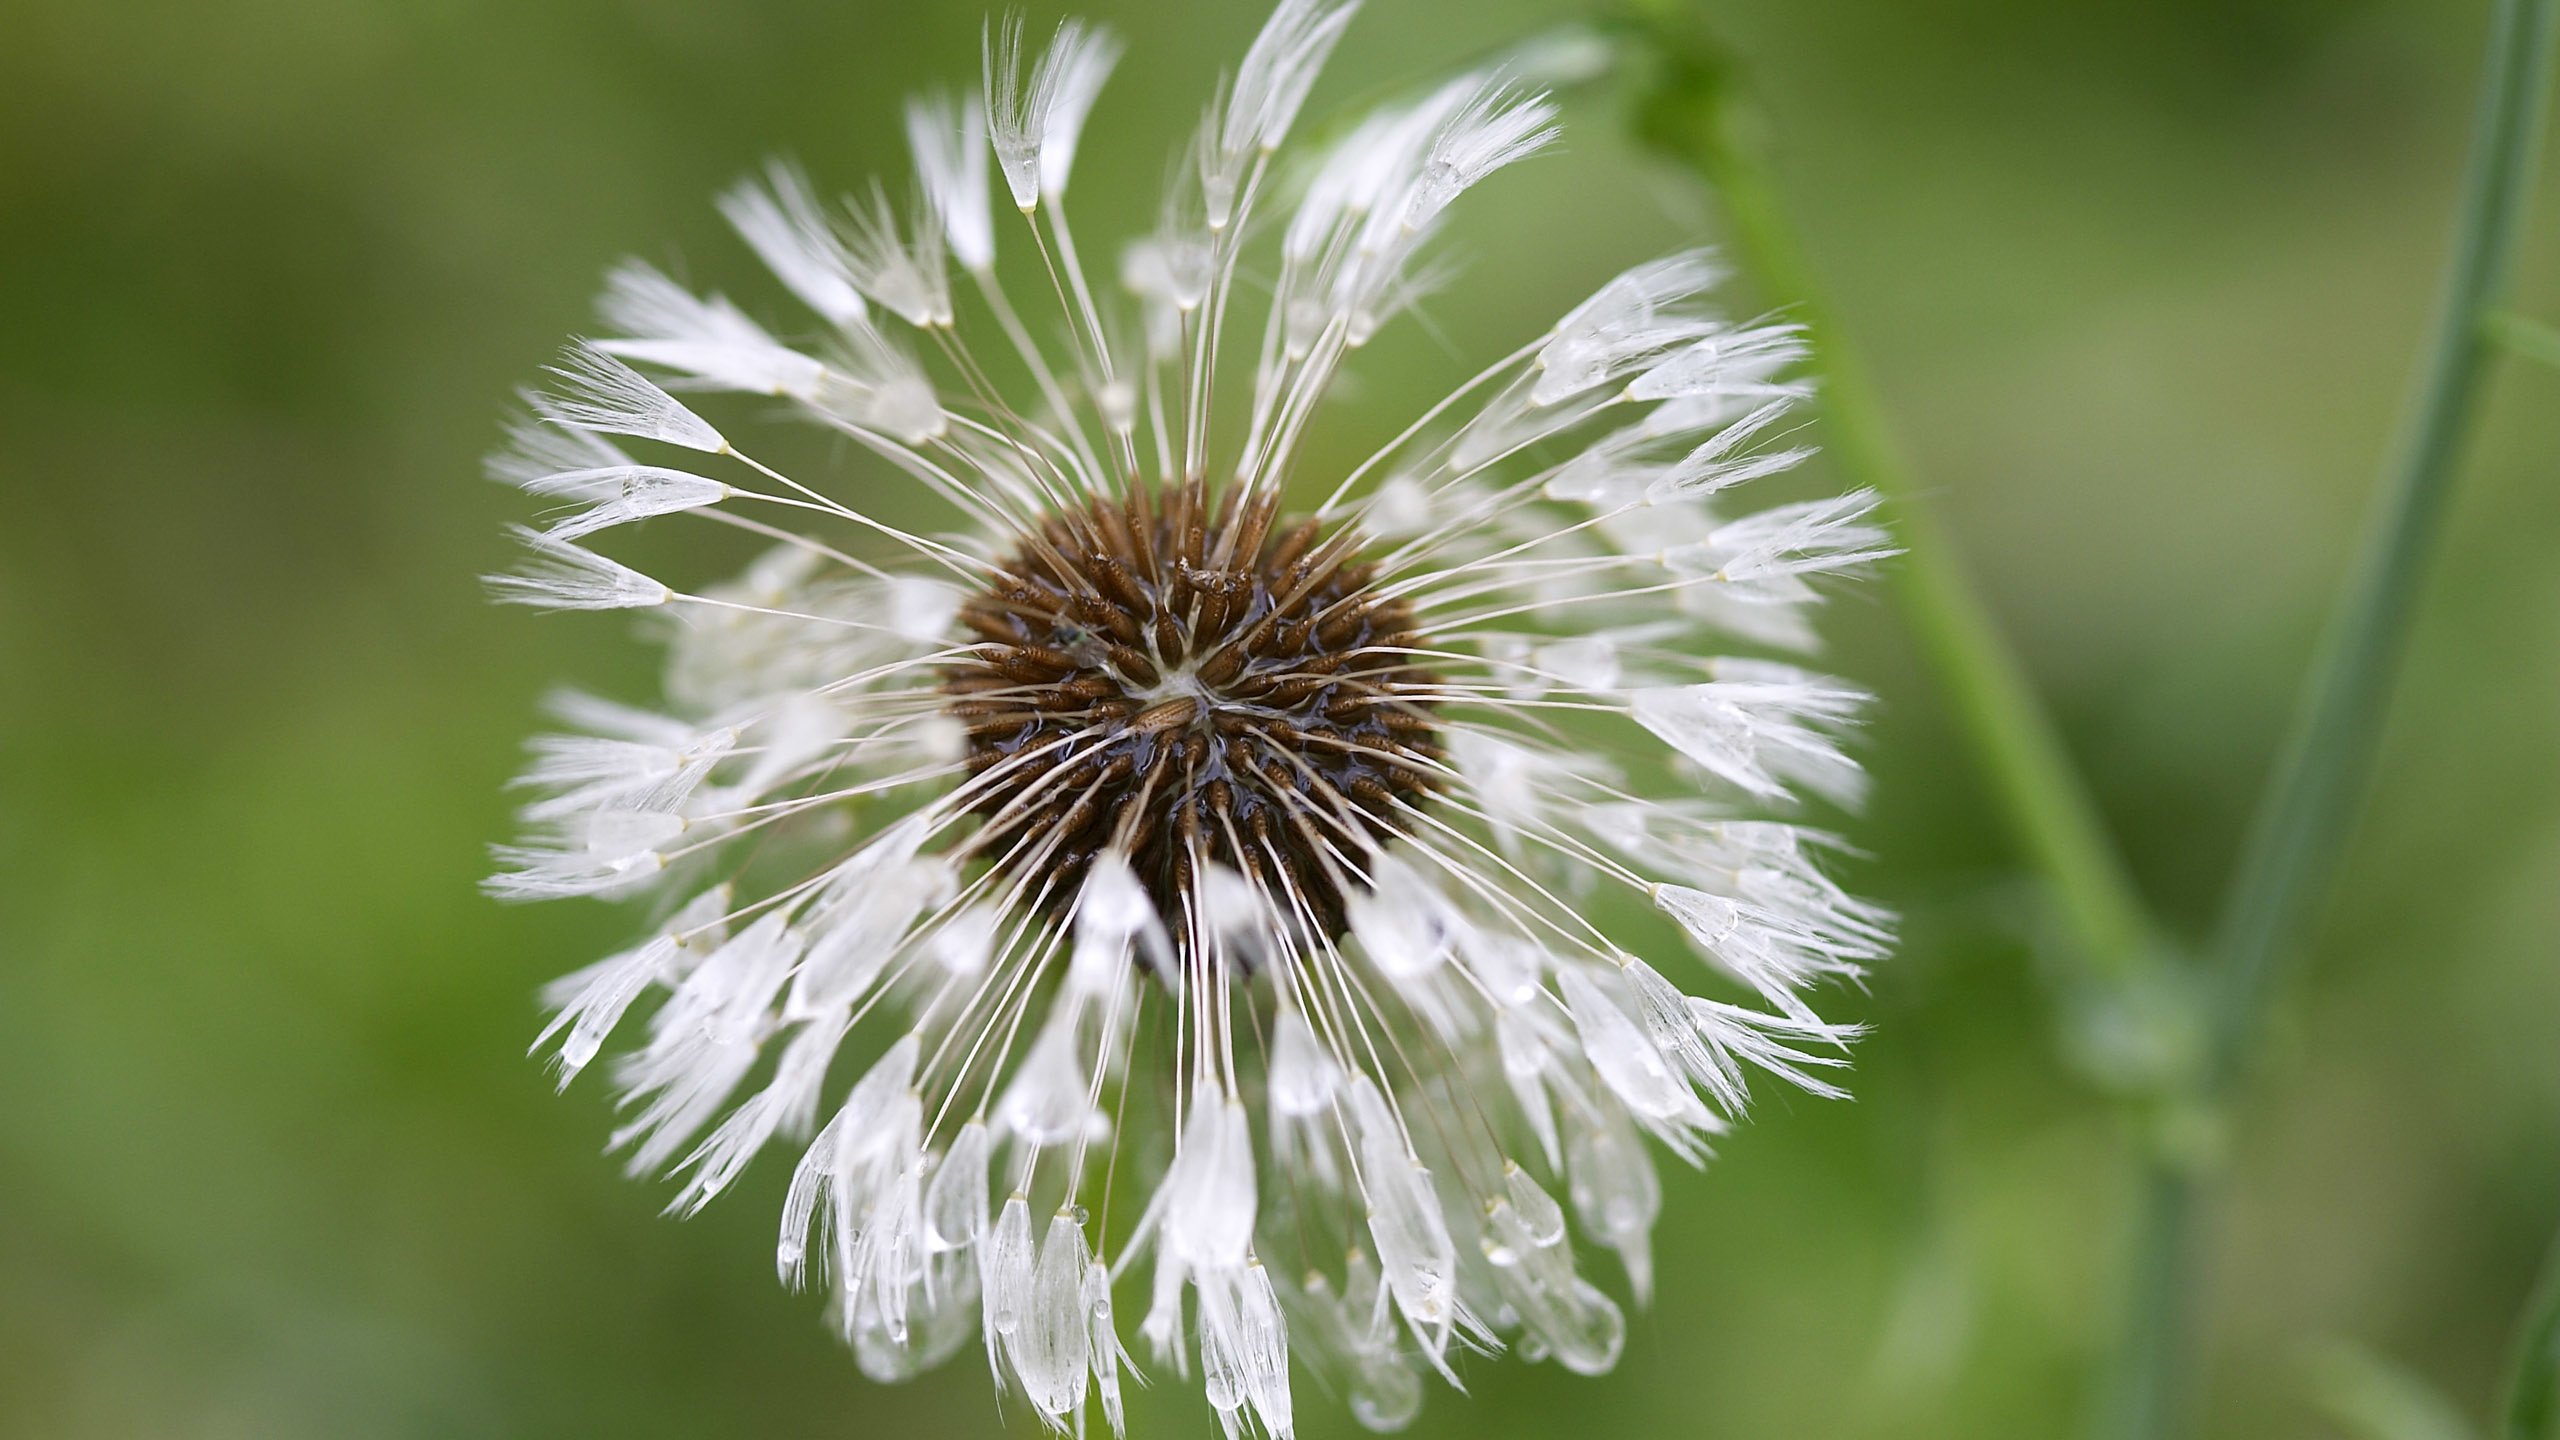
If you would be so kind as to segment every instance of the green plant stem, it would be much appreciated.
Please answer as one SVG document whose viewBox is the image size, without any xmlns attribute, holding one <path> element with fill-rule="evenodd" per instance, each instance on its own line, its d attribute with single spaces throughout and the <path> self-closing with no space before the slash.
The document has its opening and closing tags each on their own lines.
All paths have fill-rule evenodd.
<svg viewBox="0 0 2560 1440">
<path fill-rule="evenodd" d="M 2390 469 L 2384 508 L 2302 700 L 2298 721 L 2262 803 L 2216 943 L 2222 981 L 2213 1054 L 2224 1071 L 2239 1063 L 2259 1020 L 2275 973 L 2334 871 L 2374 764 L 2388 694 L 2420 595 L 2422 574 L 2447 514 L 2460 452 L 2491 352 L 2485 326 L 2504 295 L 2520 235 L 2557 13 L 2551 0 L 2498 0 L 2456 244 L 2415 410 Z"/>
<path fill-rule="evenodd" d="M 2308 682 L 2295 727 L 2262 801 L 2213 950 L 2214 980 L 2202 1068 L 2187 1093 L 2162 1097 L 2212 1123 L 2236 1084 L 2282 962 L 2332 874 L 2373 766 L 2382 710 L 2407 634 L 2422 569 L 2437 537 L 2517 240 L 2552 42 L 2555 0 L 2498 0 L 2447 292 L 2412 416 L 2390 469 L 2381 517 Z M 1683 27 L 1674 0 L 1643 0 L 1630 22 L 1665 71 L 1645 98 L 1638 122 L 1647 141 L 1697 172 L 1720 196 L 1742 257 L 1805 326 L 1824 378 L 1833 449 L 1851 475 L 1887 496 L 1908 553 L 1897 573 L 1898 599 L 2021 845 L 2051 884 L 2084 959 L 2101 978 L 2137 984 L 2158 969 L 2146 915 L 2048 721 L 1894 449 L 1863 371 L 1818 302 L 1801 250 L 1757 158 L 1736 137 L 1729 61 L 1715 45 Z M 2212 1168 L 2196 1147 L 2153 1146 L 2144 1157 L 2135 1256 L 2102 1433 L 2128 1440 L 2170 1435 L 2182 1430 L 2192 1290 L 2202 1267 L 2193 1236 Z"/>
<path fill-rule="evenodd" d="M 2386 704 L 2420 594 L 2424 568 L 2444 523 L 2460 452 L 2491 352 L 2489 324 L 2505 291 L 2523 222 L 2560 0 L 2496 0 L 2457 230 L 2440 309 L 2403 439 L 2389 463 L 2375 526 L 2307 682 L 2290 737 L 2261 801 L 2211 953 L 2215 986 L 2200 1103 L 2208 1114 L 2219 1111 L 2239 1083 L 2281 966 L 2300 951 L 2301 932 L 2330 885 L 2374 766 Z M 2132 1440 L 2179 1431 L 2192 1315 L 2189 1286 L 2152 1284 L 2153 1272 L 2193 1273 L 2193 1227 L 2210 1174 L 2157 1156 L 2144 1185 L 2148 1203 L 2124 1332 L 2111 1433 Z"/>
<path fill-rule="evenodd" d="M 2187 1295 L 2199 1262 L 2191 1238 L 2195 1209 L 2203 1198 L 2192 1168 L 2173 1165 L 2155 1149 L 2147 1152 L 2139 1173 L 2138 1220 L 2131 1251 L 2138 1259 L 2122 1277 L 2127 1322 L 2122 1328 L 2100 1403 L 2098 1432 L 2103 1440 L 2139 1440 L 2176 1433 L 2180 1421 L 2186 1337 L 2172 1320 L 2188 1311 Z"/>
<path fill-rule="evenodd" d="M 1952 542 L 1920 494 L 1889 436 L 1876 396 L 1855 354 L 1822 306 L 1799 242 L 1760 164 L 1733 135 L 1728 65 L 1711 41 L 1681 26 L 1677 6 L 1658 5 L 1632 22 L 1664 71 L 1644 99 L 1639 121 L 1646 141 L 1699 175 L 1714 191 L 1728 220 L 1732 249 L 1805 331 L 1818 373 L 1829 448 L 1846 474 L 1885 496 L 1904 553 L 1891 575 L 1895 598 L 2017 842 L 2049 883 L 2073 943 L 2102 978 L 2129 984 L 2152 958 L 2149 921 L 2095 808 L 2014 655 L 1973 587 Z"/>
<path fill-rule="evenodd" d="M 2500 1440 L 2552 1440 L 2560 1435 L 2560 1242 L 2556 1240 L 2527 1306 L 2517 1337 L 2506 1394 Z"/>
<path fill-rule="evenodd" d="M 2560 329 L 2512 312 L 2502 312 L 2488 317 L 2487 326 L 2492 337 L 2514 353 L 2547 365 L 2560 366 Z"/>
</svg>

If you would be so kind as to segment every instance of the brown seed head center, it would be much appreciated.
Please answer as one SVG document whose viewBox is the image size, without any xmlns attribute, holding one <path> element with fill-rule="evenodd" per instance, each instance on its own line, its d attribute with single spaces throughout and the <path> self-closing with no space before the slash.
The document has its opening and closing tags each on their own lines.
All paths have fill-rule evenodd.
<svg viewBox="0 0 2560 1440">
<path fill-rule="evenodd" d="M 1269 499 L 1211 501 L 1196 482 L 1053 515 L 1003 561 L 1001 574 L 965 603 L 960 616 L 983 644 L 945 673 L 946 711 L 967 727 L 973 812 L 984 821 L 971 848 L 1019 879 L 1044 908 L 1063 907 L 1105 848 L 1124 852 L 1179 946 L 1188 929 L 1185 900 L 1200 865 L 1213 861 L 1247 874 L 1275 899 L 1290 930 L 1342 933 L 1346 887 L 1357 887 L 1367 851 L 1400 829 L 1429 788 L 1439 758 L 1430 692 L 1437 680 L 1404 652 L 1417 643 L 1410 603 L 1376 593 L 1374 566 L 1357 555 L 1355 538 L 1310 519 L 1279 528 Z"/>
</svg>

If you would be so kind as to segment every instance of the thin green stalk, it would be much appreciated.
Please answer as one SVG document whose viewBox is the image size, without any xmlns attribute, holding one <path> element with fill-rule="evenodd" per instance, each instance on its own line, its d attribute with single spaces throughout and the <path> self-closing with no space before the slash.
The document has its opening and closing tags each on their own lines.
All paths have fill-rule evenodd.
<svg viewBox="0 0 2560 1440">
<path fill-rule="evenodd" d="M 2334 871 L 2373 767 L 2388 694 L 2420 595 L 2420 580 L 2449 506 L 2457 462 L 2492 351 L 2486 328 L 2504 296 L 2521 232 L 2555 30 L 2553 0 L 2498 0 L 2455 248 L 2415 410 L 2390 470 L 2385 508 L 2306 690 L 2297 724 L 2267 792 L 2242 860 L 2215 947 L 2224 987 L 2216 1007 L 2214 1058 L 2225 1071 L 2244 1058 L 2280 961 L 2295 950 L 2300 929 Z"/>
<path fill-rule="evenodd" d="M 2560 1435 L 2560 1243 L 2556 1241 L 2526 1309 L 2517 1339 L 2506 1396 L 2500 1440 L 2552 1440 Z"/>
<path fill-rule="evenodd" d="M 2218 1111 L 2242 1078 L 2270 995 L 2333 878 L 2374 767 L 2384 713 L 2421 590 L 2423 571 L 2445 519 L 2460 452 L 2491 352 L 2488 324 L 2505 292 L 2522 227 L 2560 0 L 2496 0 L 2458 225 L 2442 303 L 2404 436 L 2388 467 L 2377 522 L 2306 685 L 2295 726 L 2263 796 L 2213 948 L 2215 982 L 2201 1104 Z M 2110 1433 L 2132 1440 L 2178 1432 L 2193 1323 L 2190 1287 L 2149 1284 L 2148 1272 L 2193 1270 L 2193 1225 L 2209 1175 L 2156 1158 L 2127 1320 Z"/>
<path fill-rule="evenodd" d="M 1660 66 L 1637 118 L 1645 141 L 1698 174 L 1716 193 L 1729 225 L 1731 247 L 1804 329 L 1823 383 L 1821 399 L 1830 450 L 1849 477 L 1885 495 L 1904 554 L 1892 573 L 1897 602 L 2019 844 L 2050 884 L 2073 941 L 2100 977 L 2129 986 L 2152 959 L 2148 918 L 2090 799 L 2016 657 L 1977 594 L 1948 535 L 1923 499 L 1889 436 L 1876 396 L 1851 348 L 1822 305 L 1798 241 L 1757 159 L 1735 135 L 1729 62 L 1713 42 L 1683 23 L 1680 5 L 1657 2 L 1631 22 Z"/>
<path fill-rule="evenodd" d="M 2487 327 L 2491 337 L 2515 353 L 2548 365 L 2560 366 L 2560 330 L 2527 317 L 2509 312 L 2502 312 L 2488 318 Z"/>
<path fill-rule="evenodd" d="M 2190 1309 L 2188 1294 L 2200 1262 L 2192 1238 L 2194 1211 L 2203 1198 L 2192 1166 L 2173 1165 L 2154 1148 L 2141 1169 L 2133 1252 L 2140 1258 L 2123 1277 L 2128 1323 L 2123 1326 L 2100 1399 L 2098 1433 L 2102 1440 L 2143 1440 L 2179 1432 L 2187 1335 L 2173 1321 Z"/>
<path fill-rule="evenodd" d="M 2168 1095 L 2211 1121 L 2238 1080 L 2281 963 L 2330 879 L 2373 765 L 2381 713 L 2406 637 L 2420 573 L 2439 529 L 2518 235 L 2559 0 L 2498 0 L 2465 197 L 2443 310 L 2406 437 L 2391 466 L 2384 512 L 2306 689 L 2299 720 L 2262 803 L 2215 946 L 2215 980 L 2203 1068 L 2188 1095 Z M 2048 879 L 2085 959 L 2100 977 L 2137 985 L 2160 972 L 2145 914 L 2064 751 L 1891 444 L 1866 377 L 1817 301 L 1806 263 L 1760 166 L 1735 134 L 1729 62 L 1714 44 L 1680 25 L 1677 0 L 1640 0 L 1634 27 L 1663 69 L 1638 116 L 1646 140 L 1699 173 L 1719 194 L 1743 258 L 1806 326 L 1822 372 L 1834 451 L 1852 475 L 1888 496 L 1909 552 L 1898 574 L 1899 600 L 2025 850 Z M 2138 1440 L 2181 1430 L 2193 1279 L 2200 1267 L 2193 1234 L 2209 1174 L 2199 1150 L 2156 1148 L 2145 1159 L 2137 1249 L 2103 1433 Z M 2542 335 L 2507 323 L 2501 338 L 2525 350 Z"/>
</svg>

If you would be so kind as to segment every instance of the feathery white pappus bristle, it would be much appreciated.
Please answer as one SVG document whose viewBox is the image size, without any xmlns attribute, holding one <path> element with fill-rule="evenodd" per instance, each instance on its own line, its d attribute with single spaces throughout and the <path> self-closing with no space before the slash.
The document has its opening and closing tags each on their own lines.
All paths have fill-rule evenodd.
<svg viewBox="0 0 2560 1440">
<path fill-rule="evenodd" d="M 952 317 L 947 271 L 943 263 L 943 229 L 921 193 L 910 207 L 913 215 L 903 227 L 885 189 L 876 182 L 866 196 L 847 202 L 837 227 L 845 273 L 863 296 L 918 328 L 949 324 Z"/>
<path fill-rule="evenodd" d="M 594 348 L 623 361 L 645 364 L 683 376 L 692 387 L 773 395 L 805 395 L 816 386 L 825 368 L 817 361 L 789 349 L 720 296 L 697 297 L 648 265 L 629 261 L 611 274 L 598 308 L 606 322 L 624 332 L 624 337 L 592 341 Z"/>
<path fill-rule="evenodd" d="M 1203 127 L 1199 156 L 1201 186 L 1209 229 L 1224 230 L 1233 223 L 1238 194 L 1250 164 L 1276 151 L 1288 135 L 1321 70 L 1357 10 L 1357 3 L 1329 3 L 1325 0 L 1280 0 Z"/>
<path fill-rule="evenodd" d="M 1196 1391 L 1227 1436 L 1293 1434 L 1308 1369 L 1372 1429 L 1400 1429 L 1467 1358 L 1509 1348 L 1586 1375 L 1611 1369 L 1655 1283 L 1656 1147 L 1697 1165 L 1771 1084 L 1832 1098 L 1858 1028 L 1814 1009 L 1889 953 L 1895 919 L 1828 873 L 1847 847 L 1806 808 L 1855 805 L 1862 692 L 1806 666 L 1824 596 L 1895 553 L 1872 492 L 1746 503 L 1801 462 L 1802 332 L 1717 313 L 1715 262 L 1695 251 L 1636 265 L 1481 369 L 1323 493 L 1291 490 L 1319 412 L 1364 344 L 1451 277 L 1436 248 L 1473 189 L 1556 142 L 1555 102 L 1500 69 L 1466 72 L 1383 103 L 1300 160 L 1287 144 L 1355 5 L 1282 0 L 1231 76 L 1214 83 L 1160 208 L 1120 225 L 1115 263 L 1089 267 L 1063 200 L 1120 41 L 1070 19 L 1033 54 L 1020 16 L 988 25 L 976 93 L 932 92 L 902 109 L 915 182 L 873 181 L 834 200 L 782 163 L 720 197 L 719 207 L 812 326 L 627 263 L 607 278 L 603 338 L 573 345 L 487 468 L 542 509 L 496 598 L 553 610 L 641 610 L 667 649 L 661 699 L 639 705 L 562 692 L 517 781 L 522 840 L 498 850 L 493 896 L 641 901 L 635 940 L 550 985 L 538 1039 L 565 1085 L 609 1053 L 624 1163 L 688 1215 L 726 1194 L 762 1153 L 796 1150 L 775 1245 L 777 1275 L 814 1290 L 865 1375 L 896 1382 L 976 1348 L 995 1383 L 1055 1431 L 1122 1430 L 1134 1364 Z M 741 532 L 769 546 L 732 579 L 667 585 L 609 556 L 640 522 Z M 844 465 L 798 477 L 732 444 L 773 409 L 820 429 Z M 998 246 L 997 177 L 1027 233 Z"/>
<path fill-rule="evenodd" d="M 581 610 L 636 608 L 663 605 L 673 598 L 672 590 L 649 577 L 554 534 L 517 526 L 509 532 L 532 551 L 532 562 L 522 571 L 489 575 L 484 579 L 494 598 L 505 602 L 550 609 Z"/>
<path fill-rule="evenodd" d="M 522 488 L 551 475 L 566 471 L 610 468 L 634 463 L 623 449 L 596 433 L 554 425 L 532 413 L 536 392 L 528 389 L 519 393 L 529 413 L 508 425 L 507 443 L 487 457 L 483 466 L 491 479 Z"/>
<path fill-rule="evenodd" d="M 808 307 L 833 324 L 852 327 L 865 321 L 867 309 L 849 274 L 848 260 L 804 174 L 795 166 L 778 160 L 769 164 L 761 181 L 741 181 L 719 199 L 722 213 L 773 274 Z"/>
<path fill-rule="evenodd" d="M 1535 154 L 1558 138 L 1560 132 L 1551 124 L 1557 109 L 1544 95 L 1521 98 L 1511 94 L 1507 81 L 1487 81 L 1465 100 L 1434 140 L 1422 166 L 1420 181 L 1407 202 L 1402 222 L 1407 230 L 1418 230 L 1430 224 L 1457 196 L 1497 170 Z"/>
<path fill-rule="evenodd" d="M 733 493 L 727 484 L 690 473 L 655 466 L 618 465 L 609 467 L 554 472 L 532 478 L 522 487 L 535 494 L 584 502 L 588 508 L 551 523 L 542 533 L 554 540 L 570 540 L 626 522 L 714 505 Z"/>
<path fill-rule="evenodd" d="M 987 115 L 983 93 L 973 93 L 965 105 L 957 104 L 945 93 L 911 98 L 905 110 L 906 130 L 923 191 L 941 225 L 950 253 L 968 272 L 982 272 L 994 263 L 996 242 L 989 193 Z"/>
<path fill-rule="evenodd" d="M 559 383 L 554 391 L 539 392 L 530 397 L 534 410 L 545 419 L 568 428 L 610 433 L 657 441 L 710 453 L 726 449 L 725 439 L 702 418 L 620 360 L 589 343 L 581 341 L 568 348 L 561 363 L 549 368 Z"/>
</svg>

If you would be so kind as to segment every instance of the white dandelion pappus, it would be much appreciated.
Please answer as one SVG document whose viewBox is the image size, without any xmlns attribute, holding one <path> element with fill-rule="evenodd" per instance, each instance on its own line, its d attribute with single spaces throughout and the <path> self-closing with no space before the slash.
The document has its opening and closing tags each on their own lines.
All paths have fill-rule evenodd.
<svg viewBox="0 0 2560 1440">
<path fill-rule="evenodd" d="M 995 1381 L 1056 1427 L 1122 1423 L 1130 1326 L 1154 1375 L 1195 1376 L 1226 1431 L 1292 1432 L 1293 1366 L 1321 1374 L 1377 1430 L 1412 1419 L 1429 1375 L 1504 1344 L 1588 1374 L 1615 1363 L 1626 1319 L 1584 1260 L 1605 1248 L 1641 1302 L 1662 1198 L 1645 1135 L 1694 1164 L 1745 1111 L 1755 1073 L 1824 1097 L 1857 1029 L 1820 1020 L 1812 996 L 1885 955 L 1892 919 L 1824 874 L 1835 839 L 1786 816 L 1804 794 L 1852 803 L 1861 777 L 1843 743 L 1865 700 L 1842 682 L 1720 645 L 1805 650 L 1821 588 L 1891 552 L 1866 494 L 1737 511 L 1732 492 L 1805 456 L 1767 443 L 1807 393 L 1794 329 L 1721 319 L 1703 303 L 1717 269 L 1699 254 L 1640 264 L 1467 382 L 1348 474 L 1300 476 L 1311 418 L 1350 356 L 1426 289 L 1430 247 L 1467 190 L 1553 142 L 1553 105 L 1500 74 L 1470 74 L 1365 117 L 1304 159 L 1286 141 L 1353 6 L 1284 0 L 1231 78 L 1218 86 L 1159 222 L 1121 257 L 1121 294 L 1095 290 L 1062 207 L 1083 127 L 1121 50 L 1108 33 L 1071 21 L 1034 57 L 1016 20 L 989 28 L 981 91 L 916 99 L 903 113 L 921 177 L 912 193 L 875 184 L 833 208 L 782 164 L 722 198 L 723 213 L 826 333 L 813 345 L 635 264 L 611 276 L 602 338 L 573 345 L 491 471 L 550 505 L 497 597 L 550 610 L 645 609 L 670 645 L 660 709 L 565 695 L 522 780 L 524 840 L 500 851 L 499 897 L 646 896 L 661 919 L 621 952 L 555 983 L 542 1036 L 565 1085 L 636 1026 L 611 1068 L 632 1172 L 678 1177 L 677 1213 L 707 1205 L 770 1145 L 797 1144 L 776 1257 L 785 1282 L 821 1286 L 864 1372 L 895 1381 L 979 1343 Z M 949 507 L 947 534 L 891 525 L 843 485 L 799 480 L 751 456 L 676 394 L 777 399 Z M 772 547 L 732 582 L 683 590 L 598 553 L 627 524 L 684 518 L 745 531 Z M 990 194 L 999 180 L 1031 234 L 1013 266 L 1046 296 L 1036 324 L 1009 291 Z"/>
</svg>

